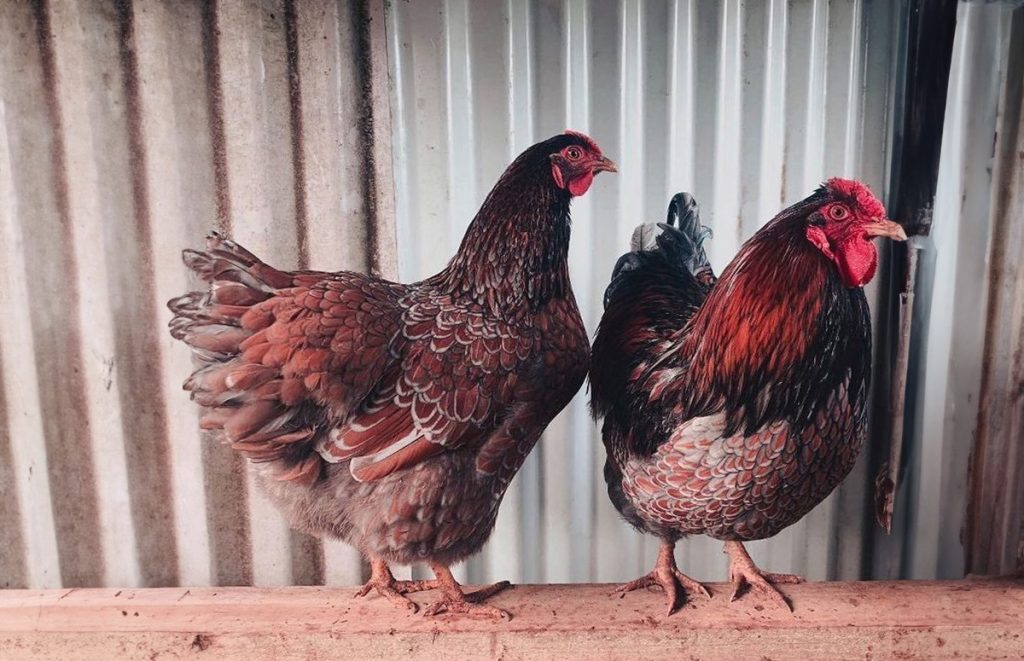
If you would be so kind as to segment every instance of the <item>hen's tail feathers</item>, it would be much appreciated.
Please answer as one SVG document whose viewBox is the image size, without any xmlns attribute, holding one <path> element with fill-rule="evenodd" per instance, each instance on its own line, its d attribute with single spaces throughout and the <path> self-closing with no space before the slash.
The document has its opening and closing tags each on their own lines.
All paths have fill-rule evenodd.
<svg viewBox="0 0 1024 661">
<path fill-rule="evenodd" d="M 200 424 L 203 429 L 222 429 L 234 448 L 258 463 L 284 460 L 278 478 L 311 483 L 319 474 L 320 462 L 302 447 L 314 434 L 306 407 L 288 397 L 288 382 L 282 378 L 279 370 L 244 358 L 246 340 L 269 323 L 268 313 L 258 305 L 292 282 L 290 275 L 266 265 L 247 250 L 216 232 L 208 234 L 206 251 L 184 250 L 183 262 L 209 286 L 205 291 L 194 291 L 169 301 L 168 306 L 174 315 L 169 324 L 171 335 L 191 347 L 197 369 L 182 385 L 204 409 Z"/>
<path fill-rule="evenodd" d="M 665 223 L 645 223 L 635 227 L 630 244 L 630 252 L 621 256 L 614 267 L 611 281 L 605 293 L 604 304 L 606 309 L 624 280 L 620 276 L 625 273 L 639 269 L 650 256 L 661 254 L 668 263 L 691 274 L 705 286 L 714 282 L 714 274 L 703 246 L 704 241 L 713 233 L 699 222 L 699 206 L 693 196 L 685 192 L 674 195 L 669 204 Z"/>
</svg>

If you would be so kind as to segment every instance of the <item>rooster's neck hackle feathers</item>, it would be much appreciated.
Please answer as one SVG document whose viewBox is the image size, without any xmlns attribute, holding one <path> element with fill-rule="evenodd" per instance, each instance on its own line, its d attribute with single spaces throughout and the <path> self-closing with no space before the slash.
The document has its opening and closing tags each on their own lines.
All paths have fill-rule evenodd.
<svg viewBox="0 0 1024 661">
<path fill-rule="evenodd" d="M 804 238 L 805 218 L 820 206 L 828 192 L 821 190 L 786 210 L 752 237 L 723 273 L 699 311 L 675 337 L 673 353 L 683 362 L 690 385 L 683 394 L 688 417 L 724 410 L 728 418 L 727 434 L 742 429 L 750 433 L 772 419 L 806 423 L 840 381 L 850 378 L 850 392 L 858 392 L 870 376 L 870 324 L 863 290 L 846 288 L 827 258 Z M 667 373 L 653 384 L 672 389 Z"/>
<path fill-rule="evenodd" d="M 510 310 L 530 309 L 535 310 L 553 298 L 566 296 L 571 292 L 567 264 L 567 258 L 570 235 L 570 195 L 555 185 L 550 173 L 548 141 L 530 148 L 511 164 L 491 191 L 471 223 L 456 254 L 444 271 L 436 276 L 454 295 L 471 299 L 496 314 L 507 315 Z"/>
</svg>

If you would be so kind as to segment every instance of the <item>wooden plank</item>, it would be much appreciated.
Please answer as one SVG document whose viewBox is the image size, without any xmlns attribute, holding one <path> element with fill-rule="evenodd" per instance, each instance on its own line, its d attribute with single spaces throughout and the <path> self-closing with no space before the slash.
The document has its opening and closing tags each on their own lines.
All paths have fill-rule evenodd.
<svg viewBox="0 0 1024 661">
<path fill-rule="evenodd" d="M 202 588 L 30 590 L 0 591 L 0 659 L 173 659 L 207 655 L 211 658 L 344 659 L 410 658 L 509 659 L 579 658 L 793 658 L 1020 658 L 1024 653 L 1024 580 L 996 579 L 975 581 L 814 583 L 786 587 L 795 607 L 792 614 L 773 607 L 752 594 L 730 604 L 727 584 L 712 584 L 713 599 L 697 598 L 674 616 L 665 617 L 663 594 L 643 591 L 611 597 L 609 585 L 515 586 L 492 601 L 516 615 L 510 622 L 495 622 L 448 616 L 431 619 L 401 611 L 379 597 L 353 600 L 351 588 L 298 587 L 278 588 Z M 417 599 L 423 605 L 436 595 L 423 592 Z"/>
</svg>

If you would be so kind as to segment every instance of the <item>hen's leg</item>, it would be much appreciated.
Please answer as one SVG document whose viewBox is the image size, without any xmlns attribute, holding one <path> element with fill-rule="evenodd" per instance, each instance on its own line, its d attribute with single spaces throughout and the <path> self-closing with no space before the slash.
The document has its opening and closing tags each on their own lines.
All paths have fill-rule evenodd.
<svg viewBox="0 0 1024 661">
<path fill-rule="evenodd" d="M 370 558 L 371 577 L 354 596 L 361 597 L 367 595 L 372 589 L 393 603 L 407 608 L 413 612 L 417 612 L 419 607 L 416 603 L 404 595 L 409 592 L 432 589 L 437 586 L 435 581 L 397 581 L 385 561 L 377 558 Z"/>
<path fill-rule="evenodd" d="M 655 585 L 660 586 L 666 594 L 668 602 L 668 610 L 667 615 L 671 615 L 679 609 L 685 602 L 686 592 L 698 592 L 711 597 L 709 590 L 702 584 L 679 571 L 674 558 L 674 542 L 662 540 L 657 562 L 654 569 L 648 574 L 617 588 L 615 592 L 622 593 Z"/>
<path fill-rule="evenodd" d="M 504 581 L 488 586 L 469 594 L 464 593 L 459 583 L 455 580 L 447 566 L 439 563 L 429 563 L 437 578 L 437 583 L 442 593 L 442 597 L 426 608 L 424 612 L 424 616 L 433 616 L 444 612 L 453 613 L 460 613 L 496 619 L 506 618 L 511 620 L 511 614 L 504 610 L 496 607 L 484 605 L 479 603 L 510 586 L 509 581 Z"/>
<path fill-rule="evenodd" d="M 730 556 L 730 578 L 735 588 L 729 601 L 735 601 L 741 594 L 747 585 L 765 595 L 775 603 L 792 611 L 792 605 L 775 584 L 793 584 L 803 582 L 803 578 L 795 575 L 764 572 L 757 567 L 745 549 L 742 543 L 737 541 L 727 541 L 725 545 L 725 552 Z"/>
</svg>

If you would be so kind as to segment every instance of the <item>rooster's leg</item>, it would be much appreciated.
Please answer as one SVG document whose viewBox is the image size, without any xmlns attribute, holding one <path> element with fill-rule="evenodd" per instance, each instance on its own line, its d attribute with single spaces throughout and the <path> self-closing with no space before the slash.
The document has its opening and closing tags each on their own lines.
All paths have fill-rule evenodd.
<svg viewBox="0 0 1024 661">
<path fill-rule="evenodd" d="M 425 609 L 424 615 L 431 616 L 445 612 L 452 613 L 460 613 L 496 619 L 506 618 L 511 620 L 511 614 L 504 610 L 496 607 L 484 605 L 479 603 L 510 586 L 509 581 L 504 581 L 488 586 L 469 594 L 464 593 L 459 583 L 455 580 L 447 566 L 439 563 L 431 563 L 431 567 L 437 577 L 437 583 L 442 592 L 442 597 Z"/>
<path fill-rule="evenodd" d="M 726 541 L 725 546 L 725 552 L 730 556 L 730 567 L 729 572 L 734 588 L 730 601 L 735 601 L 747 585 L 768 597 L 777 604 L 792 611 L 792 605 L 775 584 L 793 584 L 803 582 L 803 578 L 795 575 L 764 572 L 757 567 L 745 549 L 742 543 L 737 541 Z"/>
<path fill-rule="evenodd" d="M 437 581 L 397 581 L 385 561 L 377 558 L 371 558 L 371 577 L 354 596 L 361 597 L 367 595 L 372 589 L 393 603 L 407 608 L 415 613 L 419 608 L 417 604 L 404 595 L 409 592 L 432 589 L 437 587 Z"/>
<path fill-rule="evenodd" d="M 686 591 L 701 593 L 710 598 L 711 594 L 704 585 L 679 571 L 676 564 L 674 554 L 674 542 L 662 540 L 657 562 L 653 571 L 616 589 L 615 593 L 623 593 L 655 585 L 660 586 L 666 594 L 668 602 L 668 610 L 667 615 L 671 615 L 679 609 L 685 601 Z"/>
</svg>

